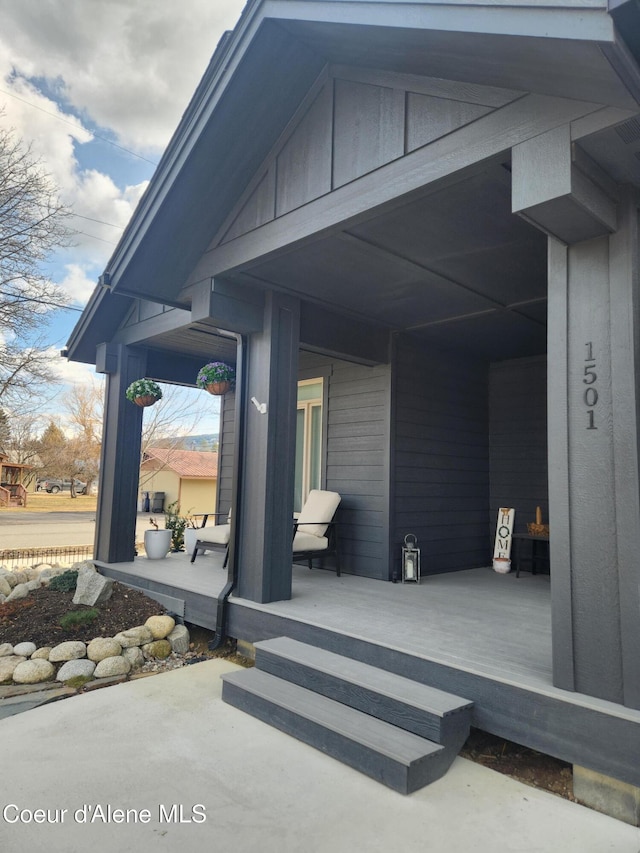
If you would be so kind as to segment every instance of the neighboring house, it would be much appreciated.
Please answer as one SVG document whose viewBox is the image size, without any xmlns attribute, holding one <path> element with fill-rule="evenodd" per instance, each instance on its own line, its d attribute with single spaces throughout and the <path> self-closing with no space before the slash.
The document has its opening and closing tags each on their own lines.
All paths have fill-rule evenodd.
<svg viewBox="0 0 640 853">
<path fill-rule="evenodd" d="M 27 506 L 28 492 L 35 492 L 34 466 L 14 461 L 10 454 L 0 450 L 0 506 Z"/>
<path fill-rule="evenodd" d="M 516 507 L 516 530 L 523 531 L 539 505 L 551 525 L 552 682 L 502 672 L 494 682 L 470 674 L 463 658 L 454 674 L 434 665 L 433 680 L 460 684 L 477 705 L 476 724 L 633 785 L 640 796 L 640 546 L 639 395 L 640 5 L 596 0 L 532 2 L 357 0 L 250 0 L 235 31 L 222 40 L 151 182 L 68 343 L 68 358 L 93 364 L 108 377 L 96 546 L 104 565 L 132 561 L 142 412 L 125 400 L 125 387 L 139 377 L 193 385 L 199 366 L 215 358 L 237 364 L 236 390 L 222 404 L 218 506 L 224 512 L 233 504 L 229 568 L 236 602 L 278 602 L 284 619 L 292 593 L 291 518 L 295 503 L 314 482 L 342 494 L 339 519 L 343 572 L 388 581 L 397 575 L 404 534 L 417 534 L 427 575 L 489 565 L 498 507 Z M 235 636 L 252 641 L 282 630 L 278 619 L 233 605 Z M 381 642 L 369 655 L 389 661 L 394 653 Z"/>
<path fill-rule="evenodd" d="M 216 499 L 218 456 L 216 452 L 193 451 L 169 448 L 150 448 L 144 452 L 140 470 L 140 490 L 142 494 L 149 493 L 151 498 L 154 492 L 164 492 L 164 509 L 174 502 L 178 502 L 180 514 L 185 515 L 192 513 L 210 513 L 215 511 Z"/>
</svg>

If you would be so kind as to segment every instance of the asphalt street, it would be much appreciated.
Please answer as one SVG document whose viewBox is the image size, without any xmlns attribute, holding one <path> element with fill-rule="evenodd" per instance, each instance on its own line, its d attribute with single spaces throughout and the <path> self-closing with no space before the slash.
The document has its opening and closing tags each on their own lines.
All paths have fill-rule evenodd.
<svg viewBox="0 0 640 853">
<path fill-rule="evenodd" d="M 18 512 L 2 511 L 0 515 L 0 549 L 47 547 L 64 547 L 80 545 L 92 545 L 94 541 L 96 512 L 36 512 L 22 511 Z M 140 541 L 149 524 L 149 513 L 138 513 L 136 539 Z"/>
</svg>

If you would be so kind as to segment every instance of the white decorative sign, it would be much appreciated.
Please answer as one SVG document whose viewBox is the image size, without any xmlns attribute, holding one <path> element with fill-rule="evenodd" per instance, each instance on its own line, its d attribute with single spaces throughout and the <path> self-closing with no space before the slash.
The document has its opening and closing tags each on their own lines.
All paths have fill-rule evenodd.
<svg viewBox="0 0 640 853">
<path fill-rule="evenodd" d="M 504 558 L 509 559 L 511 551 L 513 526 L 514 525 L 515 509 L 511 508 L 499 508 L 498 515 L 494 551 L 493 558 Z"/>
</svg>

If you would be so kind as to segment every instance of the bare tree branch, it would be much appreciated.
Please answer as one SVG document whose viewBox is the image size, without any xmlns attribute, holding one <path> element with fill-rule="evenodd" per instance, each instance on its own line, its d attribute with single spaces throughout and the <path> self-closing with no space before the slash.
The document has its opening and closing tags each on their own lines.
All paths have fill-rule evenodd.
<svg viewBox="0 0 640 853">
<path fill-rule="evenodd" d="M 57 249 L 69 245 L 69 231 L 66 220 L 70 213 L 59 200 L 57 189 L 40 164 L 10 129 L 0 129 L 0 404 L 7 406 L 21 399 L 32 383 L 41 383 L 51 378 L 50 359 L 43 353 L 44 343 L 40 331 L 52 307 L 46 303 L 66 304 L 68 300 L 64 292 L 51 283 L 42 266 Z"/>
</svg>

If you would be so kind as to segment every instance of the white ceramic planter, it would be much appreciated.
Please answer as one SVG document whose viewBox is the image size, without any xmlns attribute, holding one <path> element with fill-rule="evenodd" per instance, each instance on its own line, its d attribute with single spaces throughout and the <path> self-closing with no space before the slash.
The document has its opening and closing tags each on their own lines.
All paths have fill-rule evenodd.
<svg viewBox="0 0 640 853">
<path fill-rule="evenodd" d="M 493 566 L 494 570 L 498 573 L 505 574 L 511 572 L 511 560 L 507 558 L 493 558 Z"/>
<path fill-rule="evenodd" d="M 169 551 L 171 543 L 171 530 L 164 529 L 162 530 L 147 530 L 144 534 L 144 543 L 146 555 L 148 559 L 160 559 L 165 558 Z"/>
<path fill-rule="evenodd" d="M 184 540 L 185 550 L 187 554 L 192 555 L 195 545 L 197 539 L 201 531 L 197 528 L 187 527 L 184 532 Z"/>
</svg>

